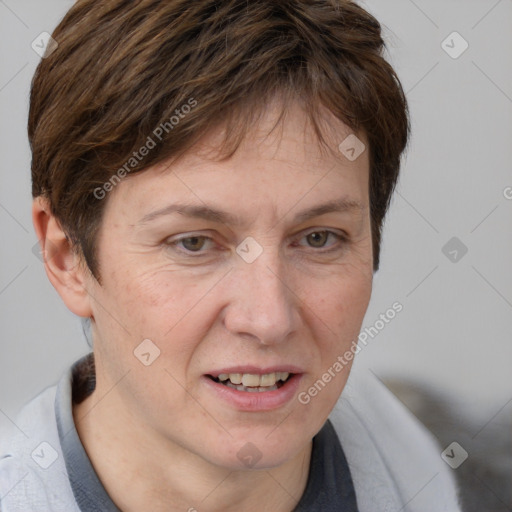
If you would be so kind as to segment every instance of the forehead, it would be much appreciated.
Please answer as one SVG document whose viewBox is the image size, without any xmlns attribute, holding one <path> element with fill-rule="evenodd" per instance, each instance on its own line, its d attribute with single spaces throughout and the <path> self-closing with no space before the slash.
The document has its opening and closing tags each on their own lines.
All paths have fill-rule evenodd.
<svg viewBox="0 0 512 512">
<path fill-rule="evenodd" d="M 138 221 L 148 221 L 173 200 L 186 198 L 197 216 L 219 221 L 242 224 L 243 217 L 238 210 L 260 208 L 277 218 L 298 205 L 297 211 L 309 205 L 338 203 L 330 206 L 351 210 L 367 203 L 369 165 L 368 151 L 362 151 L 357 159 L 348 158 L 343 143 L 349 138 L 355 136 L 348 126 L 327 113 L 322 120 L 322 133 L 327 146 L 322 146 L 307 116 L 297 104 L 286 110 L 283 117 L 279 105 L 270 106 L 247 134 L 235 154 L 227 160 L 219 160 L 219 148 L 225 137 L 225 128 L 213 130 L 202 138 L 190 151 L 177 161 L 165 162 L 132 176 L 117 187 L 114 203 L 123 203 L 126 214 L 132 218 L 136 211 L 141 214 Z M 357 140 L 365 147 L 365 135 L 357 134 Z M 237 211 L 229 215 L 230 207 L 236 207 Z"/>
<path fill-rule="evenodd" d="M 309 116 L 305 112 L 297 101 L 284 105 L 277 96 L 263 109 L 256 123 L 250 127 L 233 159 L 244 160 L 248 158 L 260 158 L 266 160 L 280 161 L 292 167 L 299 168 L 307 165 L 312 172 L 321 172 L 321 166 L 339 164 L 346 167 L 349 154 L 345 151 L 351 145 L 350 141 L 359 141 L 360 149 L 368 145 L 365 133 L 354 134 L 352 129 L 323 107 L 319 109 L 321 116 L 317 119 L 323 140 L 326 144 L 322 144 Z M 199 165 L 203 159 L 214 159 L 220 154 L 219 149 L 224 140 L 227 128 L 224 124 L 202 136 L 189 156 L 189 165 L 193 166 L 194 156 Z M 367 152 L 363 157 L 367 157 Z"/>
</svg>

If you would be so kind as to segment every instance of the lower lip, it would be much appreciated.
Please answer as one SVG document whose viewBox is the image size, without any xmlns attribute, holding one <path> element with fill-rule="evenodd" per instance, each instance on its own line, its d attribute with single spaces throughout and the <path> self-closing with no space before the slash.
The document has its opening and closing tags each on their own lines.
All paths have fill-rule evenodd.
<svg viewBox="0 0 512 512">
<path fill-rule="evenodd" d="M 219 398 L 240 410 L 245 411 L 266 411 L 276 409 L 284 405 L 292 400 L 296 393 L 303 374 L 295 374 L 284 383 L 279 389 L 270 391 L 257 392 L 239 391 L 222 384 L 218 383 L 206 376 L 201 376 L 204 382 Z"/>
</svg>

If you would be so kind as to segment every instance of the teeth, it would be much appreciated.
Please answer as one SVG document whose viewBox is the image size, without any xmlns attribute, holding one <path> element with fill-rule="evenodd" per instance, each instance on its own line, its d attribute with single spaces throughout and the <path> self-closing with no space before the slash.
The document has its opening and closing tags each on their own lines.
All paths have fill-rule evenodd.
<svg viewBox="0 0 512 512">
<path fill-rule="evenodd" d="M 220 374 L 218 377 L 219 380 L 229 386 L 231 383 L 233 388 L 246 391 L 269 390 L 269 388 L 273 388 L 277 389 L 276 382 L 281 381 L 286 381 L 290 374 L 287 372 L 276 372 L 262 375 L 234 373 L 230 374 Z"/>
<path fill-rule="evenodd" d="M 251 374 L 243 374 L 242 379 L 242 384 L 246 387 L 259 387 L 260 385 L 260 380 L 261 380 L 259 375 Z"/>
<path fill-rule="evenodd" d="M 239 391 L 252 392 L 264 392 L 276 390 L 278 389 L 277 385 L 275 385 L 268 387 L 246 387 L 242 385 L 236 385 L 232 384 L 229 380 L 224 384 L 229 387 L 235 389 Z"/>
<path fill-rule="evenodd" d="M 259 385 L 262 386 L 271 386 L 275 385 L 276 381 L 276 373 L 272 373 L 270 374 L 266 374 L 262 375 L 260 381 Z"/>
<path fill-rule="evenodd" d="M 289 376 L 290 375 L 289 372 L 277 372 L 276 376 L 276 380 L 280 380 L 285 381 Z"/>
<path fill-rule="evenodd" d="M 236 374 L 229 374 L 228 377 L 230 381 L 234 384 L 238 385 L 242 384 L 242 374 L 238 373 L 234 373 Z"/>
</svg>

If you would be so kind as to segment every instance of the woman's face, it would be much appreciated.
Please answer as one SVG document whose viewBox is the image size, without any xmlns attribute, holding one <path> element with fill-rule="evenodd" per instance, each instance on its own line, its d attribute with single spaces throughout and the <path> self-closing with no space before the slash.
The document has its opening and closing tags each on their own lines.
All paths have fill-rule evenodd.
<svg viewBox="0 0 512 512">
<path fill-rule="evenodd" d="M 290 108 L 283 126 L 265 138 L 276 120 L 274 109 L 267 114 L 231 159 L 220 163 L 208 158 L 206 152 L 221 140 L 218 133 L 208 137 L 183 159 L 167 168 L 163 164 L 123 180 L 110 193 L 98 240 L 101 283 L 89 280 L 99 394 L 109 391 L 133 424 L 143 427 L 149 438 L 164 440 L 189 451 L 214 464 L 230 469 L 276 467 L 299 453 L 320 429 L 334 406 L 346 382 L 350 369 L 349 363 L 306 402 L 300 399 L 356 340 L 370 299 L 373 270 L 368 188 L 369 170 L 368 150 L 353 161 L 336 149 L 351 132 L 333 117 L 327 120 L 338 133 L 328 142 L 338 155 L 321 152 L 313 131 L 299 107 Z M 321 209 L 323 205 L 335 203 L 337 209 Z"/>
</svg>

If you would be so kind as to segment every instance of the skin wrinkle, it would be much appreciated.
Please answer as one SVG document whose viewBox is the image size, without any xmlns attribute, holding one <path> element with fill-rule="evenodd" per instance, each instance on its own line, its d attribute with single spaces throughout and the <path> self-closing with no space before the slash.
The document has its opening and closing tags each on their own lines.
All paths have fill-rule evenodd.
<svg viewBox="0 0 512 512">
<path fill-rule="evenodd" d="M 72 7 L 52 34 L 61 43 L 58 50 L 39 64 L 34 80 L 29 118 L 29 141 L 33 149 L 32 172 L 34 197 L 43 194 L 51 196 L 52 210 L 69 228 L 73 240 L 79 244 L 95 277 L 100 280 L 96 249 L 97 229 L 101 223 L 102 203 L 86 200 L 93 183 L 100 188 L 118 168 L 126 164 L 126 157 L 143 145 L 147 134 L 176 112 L 183 103 L 196 96 L 198 104 L 151 153 L 145 163 L 149 166 L 186 152 L 204 130 L 233 116 L 242 122 L 231 125 L 233 134 L 243 136 L 254 123 L 253 117 L 266 107 L 266 101 L 276 93 L 301 98 L 313 121 L 323 106 L 354 128 L 366 132 L 370 138 L 373 154 L 370 191 L 372 200 L 375 253 L 374 271 L 378 268 L 381 225 L 398 172 L 398 158 L 406 144 L 408 129 L 406 100 L 395 73 L 383 57 L 384 43 L 379 22 L 354 2 L 294 5 L 277 2 L 248 4 L 245 16 L 236 2 L 225 2 L 214 15 L 211 3 L 160 3 L 129 5 L 120 1 L 98 6 L 94 0 L 83 0 Z M 232 50 L 228 60 L 225 51 L 225 41 L 230 43 Z M 135 36 L 127 27 L 137 27 Z"/>
<path fill-rule="evenodd" d="M 193 151 L 166 172 L 156 167 L 121 182 L 110 195 L 98 238 L 99 260 L 104 271 L 101 285 L 88 273 L 81 275 L 87 288 L 96 363 L 96 390 L 73 410 L 77 430 L 88 455 L 105 488 L 119 508 L 127 512 L 139 510 L 149 503 L 154 511 L 182 511 L 201 503 L 201 512 L 271 509 L 276 512 L 291 512 L 304 491 L 309 473 L 312 439 L 322 427 L 345 385 L 351 365 L 338 374 L 306 407 L 295 398 L 275 411 L 243 412 L 219 399 L 203 382 L 203 375 L 225 365 L 290 363 L 305 370 L 297 394 L 309 388 L 351 343 L 359 331 L 370 299 L 373 274 L 372 238 L 368 202 L 369 161 L 367 151 L 353 163 L 321 152 L 311 127 L 304 132 L 305 114 L 295 103 L 288 113 L 281 140 L 265 136 L 279 111 L 277 107 L 263 116 L 233 158 L 221 162 L 205 159 Z M 137 227 L 135 221 L 156 208 L 175 202 L 217 204 L 249 221 L 244 230 L 202 220 L 168 217 Z M 295 213 L 344 195 L 362 203 L 365 210 L 342 214 L 327 214 L 298 224 L 290 223 Z M 171 250 L 165 242 L 190 233 L 211 237 L 215 244 L 205 244 L 205 256 L 196 258 Z M 347 231 L 351 239 L 338 245 L 336 237 L 322 239 L 332 252 L 321 255 L 323 249 L 309 244 L 306 234 L 324 230 Z M 160 357 L 145 368 L 132 353 L 144 338 L 152 340 L 160 349 Z M 249 265 L 234 250 L 246 236 L 251 236 L 263 247 L 263 253 Z M 263 454 L 261 459 L 250 471 L 242 465 L 236 454 L 250 440 Z M 221 132 L 215 131 L 201 143 L 215 147 Z M 72 311 L 78 308 L 69 297 L 61 295 Z M 348 129 L 334 119 L 330 120 L 342 134 Z M 338 147 L 334 129 L 330 147 Z M 128 335 L 113 318 L 128 328 Z M 222 252 L 212 251 L 216 244 L 222 247 Z"/>
<path fill-rule="evenodd" d="M 306 487 L 312 442 L 344 389 L 351 363 L 305 406 L 297 398 L 314 384 L 358 335 L 371 295 L 374 272 L 378 270 L 382 225 L 398 175 L 409 132 L 407 100 L 397 76 L 385 57 L 380 23 L 362 7 L 348 0 L 315 2 L 202 2 L 145 0 L 141 2 L 78 0 L 51 33 L 59 46 L 39 62 L 31 87 L 28 133 L 31 150 L 33 217 L 38 239 L 57 250 L 45 263 L 46 273 L 71 313 L 89 319 L 94 352 L 96 388 L 72 410 L 76 426 L 85 449 L 108 494 L 121 510 L 224 512 L 291 512 Z M 207 375 L 233 365 L 297 365 L 304 374 L 294 398 L 276 410 L 249 412 L 221 399 Z M 176 201 L 214 206 L 244 220 L 239 226 L 171 216 L 140 226 L 137 220 Z M 293 221 L 295 213 L 345 196 L 363 205 L 362 211 Z M 204 256 L 195 257 L 171 242 L 186 235 L 206 236 Z M 346 242 L 330 235 L 331 253 L 317 248 L 307 233 L 330 231 L 348 234 Z M 151 340 L 161 355 L 146 367 L 135 355 L 143 340 Z M 257 446 L 263 457 L 249 470 L 237 456 L 248 441 Z M 264 251 L 250 264 L 236 250 L 250 235 Z M 348 135 L 358 136 L 366 150 L 353 162 L 341 148 Z M 47 199 L 47 214 L 40 208 Z"/>
</svg>

